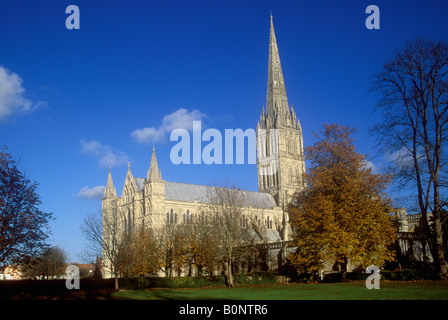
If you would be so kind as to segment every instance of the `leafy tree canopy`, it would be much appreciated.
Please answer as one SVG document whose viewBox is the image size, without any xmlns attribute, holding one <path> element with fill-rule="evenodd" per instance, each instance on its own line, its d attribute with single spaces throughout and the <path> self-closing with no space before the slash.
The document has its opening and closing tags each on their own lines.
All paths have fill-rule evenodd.
<svg viewBox="0 0 448 320">
<path fill-rule="evenodd" d="M 24 175 L 18 168 L 18 164 L 8 152 L 6 146 L 0 152 L 0 267 L 11 264 L 27 262 L 38 255 L 49 246 L 44 242 L 48 239 L 49 229 L 48 223 L 52 219 L 52 213 L 43 212 L 39 208 L 41 201 L 36 189 L 38 184 L 27 179 Z"/>
<path fill-rule="evenodd" d="M 348 261 L 356 265 L 366 266 L 372 264 L 380 266 L 387 260 L 393 259 L 393 253 L 388 247 L 393 243 L 396 231 L 390 214 L 393 210 L 391 201 L 385 192 L 387 186 L 390 180 L 390 176 L 379 174 L 374 174 L 367 164 L 366 157 L 356 151 L 352 137 L 353 129 L 335 124 L 324 126 L 323 135 L 314 145 L 306 148 L 306 155 L 312 164 L 305 175 L 306 189 L 302 192 L 297 192 L 289 209 L 290 221 L 294 231 L 294 241 L 298 249 L 289 259 L 299 270 L 308 272 L 317 270 L 325 263 L 338 263 L 346 271 Z"/>
</svg>

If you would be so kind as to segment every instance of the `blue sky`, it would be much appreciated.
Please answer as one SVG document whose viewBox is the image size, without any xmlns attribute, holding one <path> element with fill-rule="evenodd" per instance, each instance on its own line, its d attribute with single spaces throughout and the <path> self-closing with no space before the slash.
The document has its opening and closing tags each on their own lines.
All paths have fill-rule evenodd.
<svg viewBox="0 0 448 320">
<path fill-rule="evenodd" d="M 293 105 L 302 124 L 305 147 L 314 143 L 313 131 L 319 131 L 326 122 L 358 127 L 357 146 L 362 153 L 374 155 L 374 139 L 367 131 L 379 118 L 372 113 L 377 97 L 368 92 L 372 75 L 379 71 L 392 52 L 417 37 L 448 41 L 447 1 L 348 0 L 238 1 L 0 1 L 0 145 L 7 146 L 29 178 L 39 183 L 38 191 L 43 201 L 41 210 L 53 212 L 56 219 L 51 224 L 51 242 L 68 251 L 71 261 L 79 261 L 84 244 L 79 228 L 84 216 L 101 208 L 98 192 L 106 183 L 108 167 L 111 166 L 117 193 L 121 194 L 128 161 L 134 176 L 145 177 L 151 157 L 152 145 L 156 146 L 158 161 L 164 180 L 203 184 L 221 183 L 228 179 L 247 190 L 257 190 L 257 165 L 173 165 L 170 160 L 170 151 L 175 143 L 169 141 L 170 129 L 193 119 L 201 119 L 203 128 L 230 129 L 255 129 L 262 107 L 266 102 L 269 26 L 269 12 L 272 12 L 289 103 Z M 80 8 L 80 30 L 67 30 L 65 8 L 73 3 Z M 380 8 L 380 30 L 367 30 L 365 9 L 372 3 Z M 380 170 L 384 160 L 380 157 L 372 159 L 373 166 Z"/>
</svg>

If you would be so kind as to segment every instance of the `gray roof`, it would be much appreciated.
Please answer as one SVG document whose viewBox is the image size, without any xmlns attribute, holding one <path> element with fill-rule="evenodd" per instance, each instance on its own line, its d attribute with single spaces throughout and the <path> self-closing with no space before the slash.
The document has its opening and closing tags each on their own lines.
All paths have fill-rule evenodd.
<svg viewBox="0 0 448 320">
<path fill-rule="evenodd" d="M 210 203 L 209 195 L 213 193 L 214 187 L 210 186 L 193 184 L 165 181 L 165 199 L 170 200 L 192 202 L 197 201 L 200 203 Z M 271 194 L 266 193 L 242 190 L 244 193 L 246 198 L 246 202 L 245 206 L 250 206 L 257 208 L 269 209 L 278 206 Z M 138 190 L 142 190 L 146 179 L 134 177 Z"/>
<path fill-rule="evenodd" d="M 143 190 L 144 186 L 144 183 L 146 179 L 144 178 L 134 177 L 134 180 L 136 184 L 138 191 Z"/>
<path fill-rule="evenodd" d="M 278 231 L 277 230 L 267 229 L 267 240 L 270 241 L 280 241 L 282 240 L 280 235 Z"/>
<path fill-rule="evenodd" d="M 175 182 L 165 181 L 165 200 L 172 200 L 193 202 L 196 200 L 201 203 L 210 203 L 209 195 L 213 193 L 214 187 L 210 186 Z M 277 205 L 272 195 L 266 193 L 242 190 L 244 192 L 246 200 L 245 206 L 249 206 L 266 209 L 276 207 Z"/>
<path fill-rule="evenodd" d="M 250 235 L 250 236 L 254 237 L 259 241 L 277 242 L 282 240 L 280 235 L 278 231 L 277 230 L 269 229 L 265 229 L 263 233 L 264 234 L 259 234 L 252 229 L 248 231 Z"/>
</svg>

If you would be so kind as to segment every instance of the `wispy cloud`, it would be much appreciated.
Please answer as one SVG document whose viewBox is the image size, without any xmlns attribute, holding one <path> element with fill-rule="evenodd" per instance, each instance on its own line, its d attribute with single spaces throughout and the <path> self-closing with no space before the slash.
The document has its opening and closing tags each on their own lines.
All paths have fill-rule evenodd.
<svg viewBox="0 0 448 320">
<path fill-rule="evenodd" d="M 83 199 L 100 199 L 103 197 L 105 189 L 105 186 L 97 186 L 90 188 L 89 186 L 85 186 L 79 191 L 78 196 Z"/>
<path fill-rule="evenodd" d="M 391 162 L 396 166 L 410 170 L 414 167 L 414 158 L 412 153 L 409 148 L 407 148 L 404 146 L 394 152 L 388 153 L 384 156 L 386 156 L 386 160 Z M 423 147 L 419 147 L 417 150 L 416 156 L 418 161 L 424 161 L 426 157 Z"/>
<path fill-rule="evenodd" d="M 117 166 L 129 162 L 129 158 L 127 154 L 121 151 L 115 149 L 96 140 L 87 140 L 84 139 L 80 140 L 81 150 L 84 153 L 92 155 L 98 158 L 100 166 L 104 167 L 113 166 Z"/>
<path fill-rule="evenodd" d="M 136 141 L 140 143 L 144 143 L 159 142 L 164 140 L 167 133 L 168 133 L 175 129 L 182 128 L 191 131 L 193 125 L 193 121 L 197 121 L 201 120 L 206 117 L 206 114 L 201 113 L 199 110 L 192 110 L 190 113 L 186 108 L 181 108 L 176 111 L 170 114 L 164 116 L 162 120 L 162 125 L 158 127 L 148 127 L 134 130 L 131 135 Z"/>
<path fill-rule="evenodd" d="M 14 115 L 24 115 L 42 107 L 46 107 L 46 103 L 42 101 L 33 102 L 24 96 L 25 90 L 22 84 L 23 82 L 22 78 L 18 75 L 0 66 L 0 121 L 4 121 L 5 119 Z"/>
</svg>

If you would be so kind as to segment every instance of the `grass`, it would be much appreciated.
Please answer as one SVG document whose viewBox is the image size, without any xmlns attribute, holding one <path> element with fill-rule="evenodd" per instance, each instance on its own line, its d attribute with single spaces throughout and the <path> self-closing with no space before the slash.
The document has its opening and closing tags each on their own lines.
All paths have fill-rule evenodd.
<svg viewBox="0 0 448 320">
<path fill-rule="evenodd" d="M 235 300 L 448 300 L 448 281 L 387 281 L 383 280 L 380 284 L 380 289 L 367 289 L 364 281 L 359 281 L 339 283 L 282 284 L 260 285 L 241 285 L 233 288 L 221 287 L 196 288 L 192 289 L 168 289 L 162 288 L 135 290 L 125 290 L 112 294 L 110 298 L 121 300 Z"/>
</svg>

